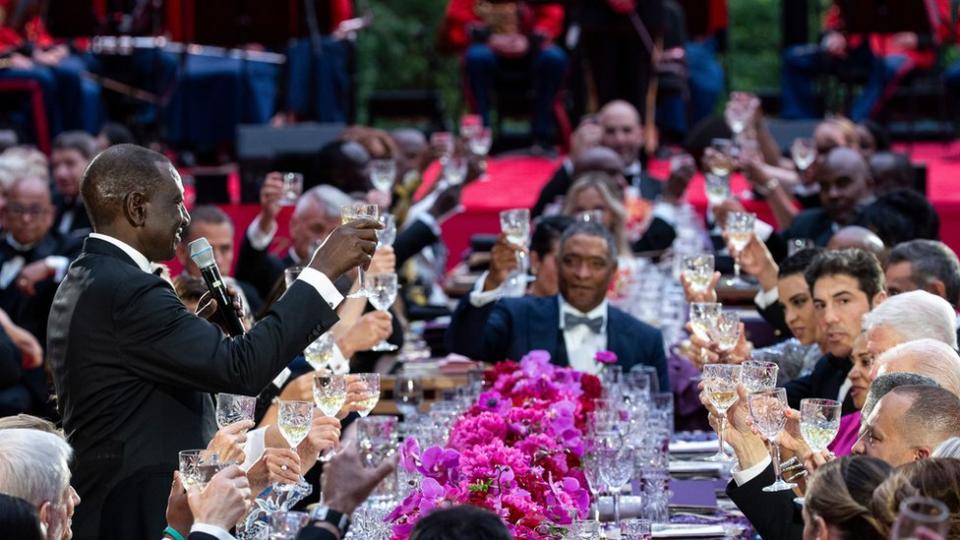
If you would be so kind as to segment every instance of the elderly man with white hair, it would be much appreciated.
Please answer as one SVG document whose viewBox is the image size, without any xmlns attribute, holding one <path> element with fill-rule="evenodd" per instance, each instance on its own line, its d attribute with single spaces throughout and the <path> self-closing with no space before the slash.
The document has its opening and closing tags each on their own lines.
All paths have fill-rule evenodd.
<svg viewBox="0 0 960 540">
<path fill-rule="evenodd" d="M 69 465 L 73 450 L 63 438 L 54 434 L 32 429 L 4 429 L 0 438 L 0 493 L 18 497 L 36 506 L 46 540 L 65 540 L 71 538 L 71 517 L 74 507 L 79 501 L 70 485 L 71 475 Z"/>
<path fill-rule="evenodd" d="M 863 317 L 862 330 L 867 333 L 867 351 L 876 357 L 893 347 L 900 344 L 921 339 L 932 339 L 945 344 L 953 349 L 957 348 L 956 322 L 958 318 L 953 307 L 943 298 L 922 290 L 917 290 L 890 297 Z"/>
<path fill-rule="evenodd" d="M 945 389 L 960 397 L 960 355 L 953 349 L 941 342 L 933 339 L 921 339 L 900 344 L 888 350 L 878 357 L 874 364 L 874 377 L 888 373 L 899 372 L 914 373 L 927 376 L 934 380 Z"/>
</svg>

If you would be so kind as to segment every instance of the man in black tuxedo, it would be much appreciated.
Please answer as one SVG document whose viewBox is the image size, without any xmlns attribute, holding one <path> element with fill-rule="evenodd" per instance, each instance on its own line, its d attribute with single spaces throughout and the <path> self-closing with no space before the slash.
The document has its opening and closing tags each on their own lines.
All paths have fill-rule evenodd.
<svg viewBox="0 0 960 540">
<path fill-rule="evenodd" d="M 118 145 L 105 150 L 90 163 L 80 186 L 94 229 L 58 290 L 50 316 L 48 338 L 49 361 L 68 439 L 76 452 L 74 485 L 84 502 L 74 520 L 77 538 L 149 538 L 161 532 L 170 479 L 181 449 L 204 448 L 216 429 L 210 392 L 224 392 L 257 395 L 302 349 L 338 321 L 334 310 L 343 299 L 331 282 L 349 268 L 367 265 L 375 248 L 377 223 L 362 222 L 339 227 L 332 232 L 288 291 L 246 335 L 227 338 L 218 328 L 187 311 L 168 282 L 152 273 L 151 262 L 171 259 L 188 220 L 180 177 L 169 161 L 160 154 L 132 145 Z"/>
<path fill-rule="evenodd" d="M 50 162 L 52 174 L 56 189 L 54 200 L 56 211 L 55 229 L 61 234 L 81 238 L 86 236 L 92 229 L 80 192 L 80 181 L 86 167 L 99 149 L 95 138 L 83 131 L 71 131 L 62 133 L 53 140 Z"/>
<path fill-rule="evenodd" d="M 544 297 L 505 298 L 479 308 L 474 307 L 467 298 L 462 300 L 453 316 L 447 335 L 448 348 L 452 351 L 489 362 L 511 359 L 518 360 L 532 350 L 542 349 L 550 353 L 553 362 L 560 365 L 568 365 L 582 371 L 596 373 L 601 367 L 594 357 L 598 351 L 609 350 L 617 355 L 619 364 L 626 370 L 641 364 L 656 367 L 661 388 L 670 388 L 662 336 L 658 330 L 607 304 L 606 293 L 617 268 L 617 250 L 615 240 L 605 228 L 596 223 L 577 223 L 567 228 L 560 240 L 558 262 L 560 294 Z"/>
</svg>

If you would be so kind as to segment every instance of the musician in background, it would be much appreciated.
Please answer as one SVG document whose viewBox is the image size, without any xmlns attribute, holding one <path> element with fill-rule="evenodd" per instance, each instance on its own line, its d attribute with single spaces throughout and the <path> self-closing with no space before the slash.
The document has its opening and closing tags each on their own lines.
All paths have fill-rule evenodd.
<svg viewBox="0 0 960 540">
<path fill-rule="evenodd" d="M 534 99 L 531 124 L 534 145 L 547 145 L 552 137 L 552 104 L 563 80 L 567 62 L 566 53 L 554 43 L 563 30 L 564 8 L 561 4 L 539 3 L 535 5 L 524 2 L 490 2 L 483 0 L 450 0 L 447 8 L 441 37 L 448 49 L 464 54 L 464 67 L 468 97 L 473 109 L 483 117 L 484 124 L 489 124 L 490 92 L 499 69 L 528 75 L 533 82 Z"/>
<path fill-rule="evenodd" d="M 37 82 L 42 89 L 50 136 L 66 130 L 83 130 L 94 134 L 98 131 L 102 118 L 102 107 L 100 97 L 100 89 L 97 83 L 83 75 L 88 68 L 83 58 L 73 53 L 66 44 L 56 42 L 47 32 L 42 18 L 45 4 L 42 0 L 0 0 L 0 58 L 6 60 L 5 65 L 0 65 L 0 80 L 32 80 Z"/>
</svg>

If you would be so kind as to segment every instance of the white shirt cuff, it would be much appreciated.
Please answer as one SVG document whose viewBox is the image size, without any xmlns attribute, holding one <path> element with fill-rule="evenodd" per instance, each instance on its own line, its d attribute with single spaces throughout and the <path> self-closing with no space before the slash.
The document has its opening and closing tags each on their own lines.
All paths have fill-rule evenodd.
<svg viewBox="0 0 960 540">
<path fill-rule="evenodd" d="M 285 367 L 273 380 L 272 383 L 277 389 L 282 389 L 284 385 L 291 375 L 292 373 L 289 368 Z"/>
<path fill-rule="evenodd" d="M 62 281 L 69 266 L 70 261 L 67 257 L 52 255 L 45 258 L 45 264 L 54 271 L 54 281 L 58 283 Z"/>
<path fill-rule="evenodd" d="M 272 227 L 268 233 L 264 233 L 259 227 L 258 224 L 261 216 L 257 216 L 259 217 L 253 220 L 247 230 L 247 237 L 252 247 L 258 251 L 262 251 L 267 249 L 272 241 L 279 227 L 275 221 L 271 223 Z"/>
<path fill-rule="evenodd" d="M 774 231 L 774 227 L 771 225 L 759 219 L 755 221 L 754 232 L 760 241 L 766 242 Z"/>
<path fill-rule="evenodd" d="M 336 309 L 344 299 L 343 295 L 339 292 L 330 279 L 323 273 L 311 267 L 305 267 L 301 272 L 297 279 L 304 281 L 315 288 L 320 295 L 328 304 L 331 309 Z"/>
<path fill-rule="evenodd" d="M 738 487 L 742 486 L 762 473 L 772 462 L 771 458 L 767 456 L 760 462 L 752 466 L 745 470 L 739 470 L 739 466 L 735 465 L 731 471 L 732 478 Z"/>
<path fill-rule="evenodd" d="M 265 434 L 268 427 L 263 427 L 252 430 L 247 433 L 247 438 L 244 447 L 245 461 L 241 465 L 241 469 L 246 473 L 261 458 L 265 448 Z"/>
<path fill-rule="evenodd" d="M 676 221 L 676 209 L 675 205 L 661 201 L 657 201 L 654 205 L 652 215 L 661 219 L 668 224 L 675 227 Z"/>
<path fill-rule="evenodd" d="M 774 304 L 778 301 L 779 297 L 778 287 L 776 286 L 769 290 L 762 290 L 758 292 L 754 298 L 756 305 L 762 309 L 766 309 Z"/>
<path fill-rule="evenodd" d="M 220 540 L 236 540 L 234 536 L 227 531 L 217 526 L 200 523 L 194 523 L 189 532 L 199 532 L 208 534 Z"/>
<path fill-rule="evenodd" d="M 427 225 L 436 237 L 439 238 L 442 232 L 439 224 L 435 218 L 428 212 L 421 212 L 415 218 Z"/>
<path fill-rule="evenodd" d="M 488 291 L 483 291 L 483 285 L 489 273 L 486 270 L 475 283 L 473 289 L 470 293 L 469 298 L 470 303 L 475 307 L 479 308 L 496 301 L 503 297 L 503 292 L 502 285 Z"/>
</svg>

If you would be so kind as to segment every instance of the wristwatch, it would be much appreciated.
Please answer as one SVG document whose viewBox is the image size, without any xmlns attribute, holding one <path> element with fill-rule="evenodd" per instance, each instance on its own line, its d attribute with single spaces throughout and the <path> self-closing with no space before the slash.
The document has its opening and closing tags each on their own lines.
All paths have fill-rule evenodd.
<svg viewBox="0 0 960 540">
<path fill-rule="evenodd" d="M 345 534 L 349 526 L 350 520 L 348 515 L 329 508 L 328 506 L 322 505 L 316 507 L 311 513 L 311 519 L 331 524 L 339 530 L 341 534 Z"/>
</svg>

